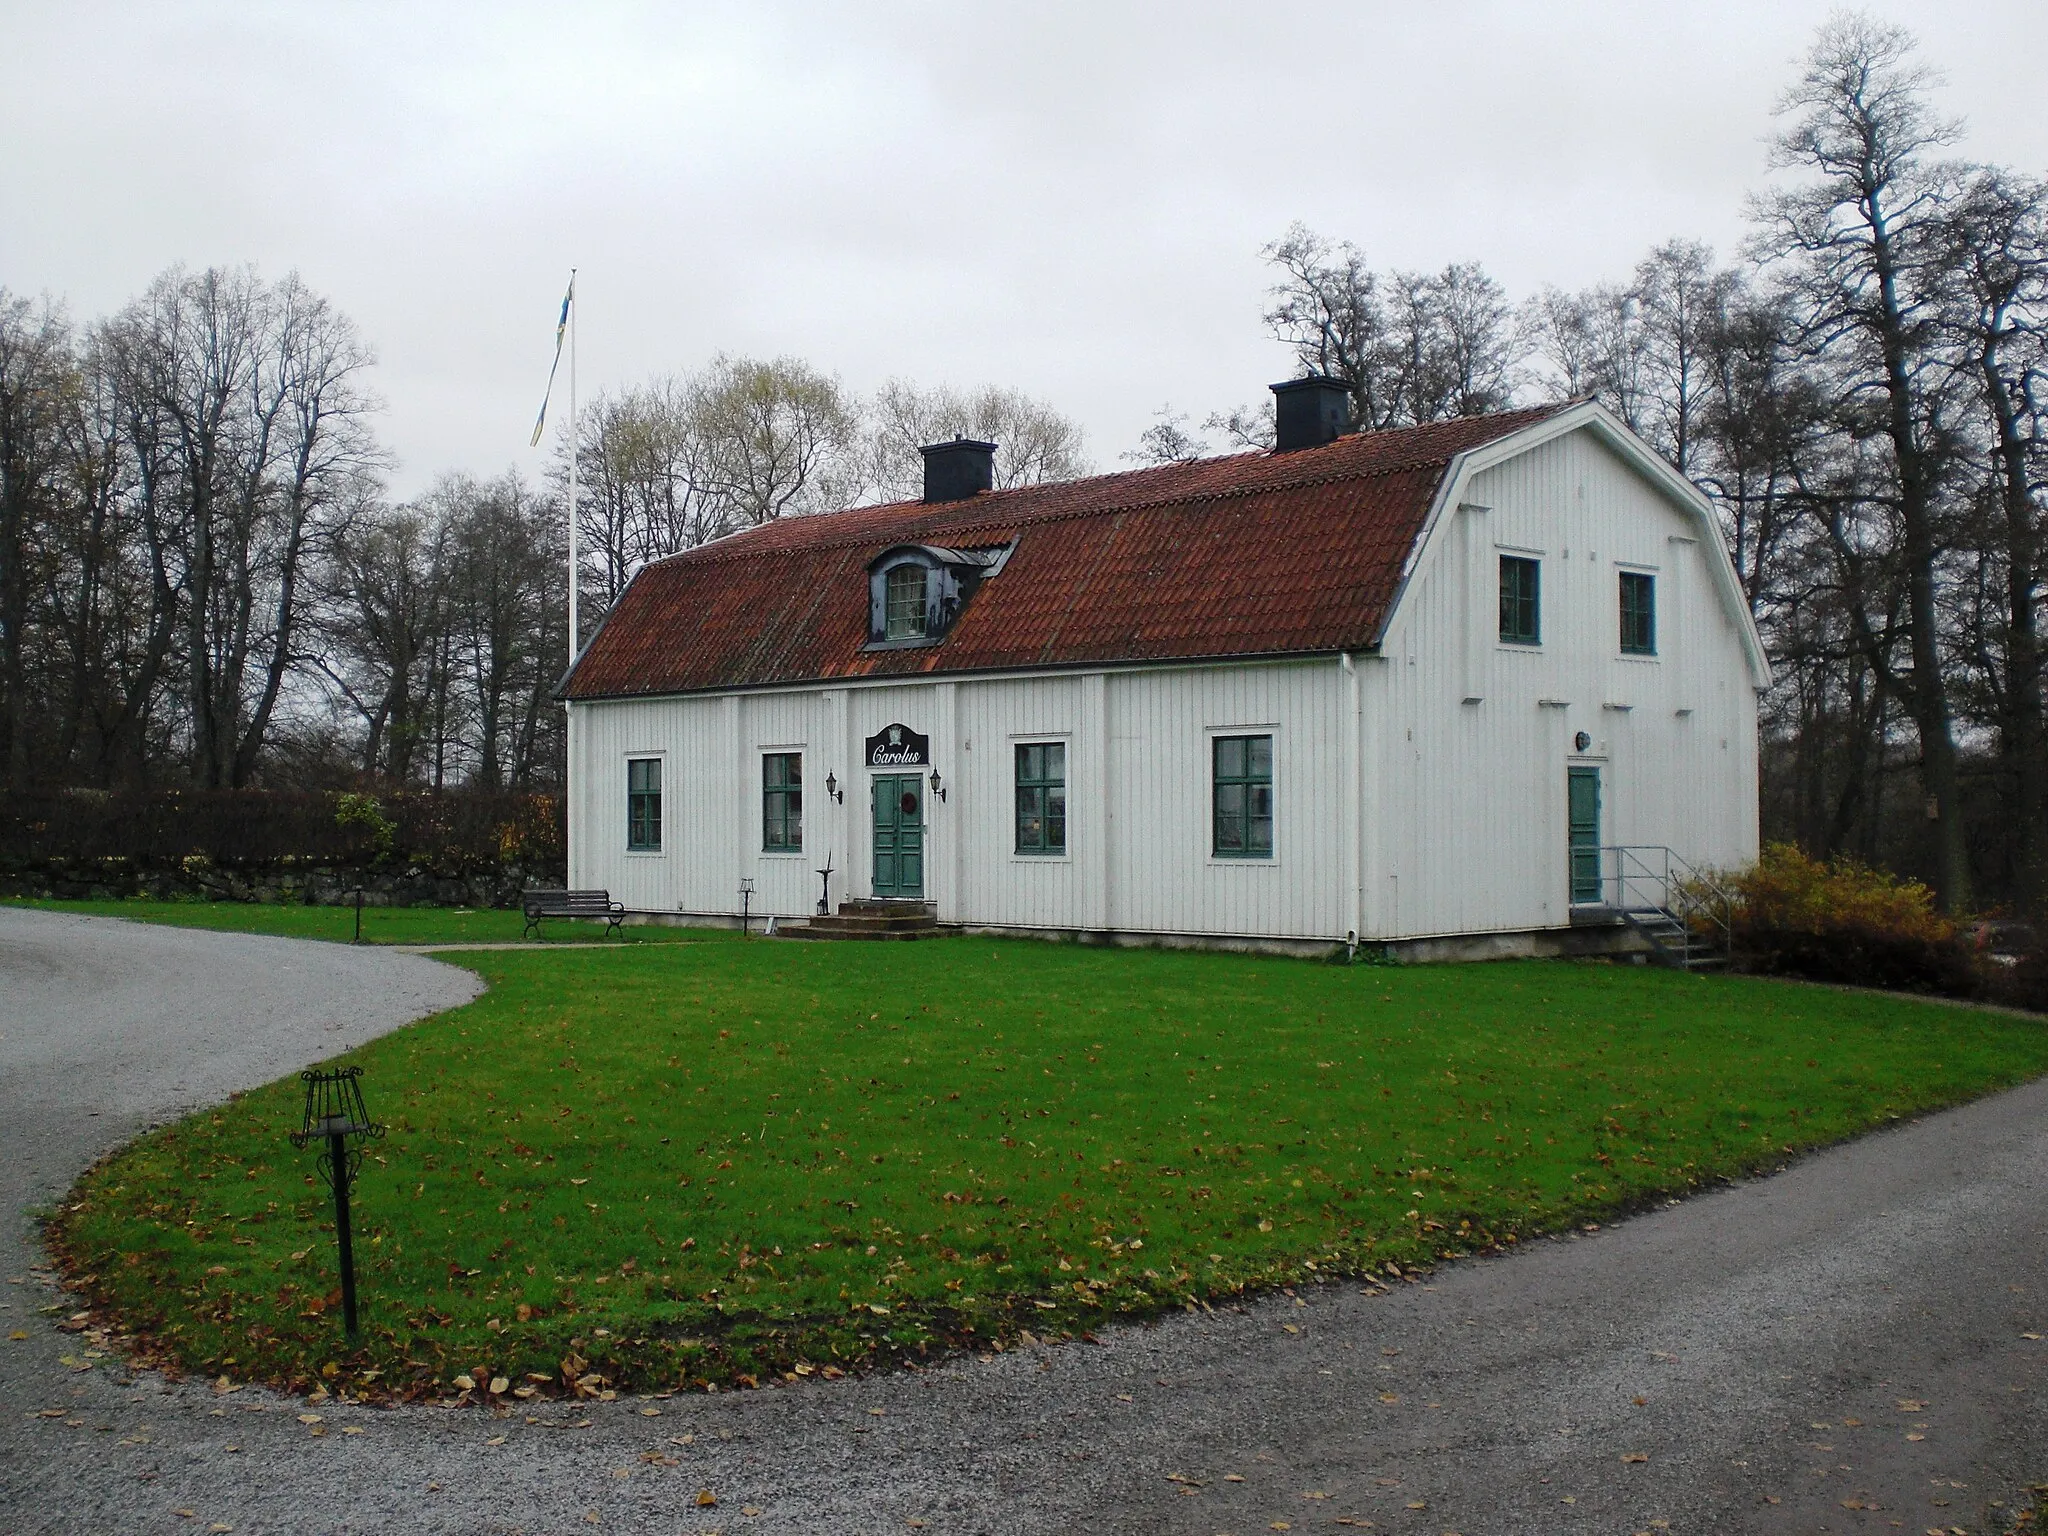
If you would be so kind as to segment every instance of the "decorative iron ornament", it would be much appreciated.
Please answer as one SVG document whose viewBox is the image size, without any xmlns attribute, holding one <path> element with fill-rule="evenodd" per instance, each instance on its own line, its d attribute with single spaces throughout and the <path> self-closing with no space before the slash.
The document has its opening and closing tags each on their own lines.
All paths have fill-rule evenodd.
<svg viewBox="0 0 2048 1536">
<path fill-rule="evenodd" d="M 324 1180 L 332 1187 L 335 1176 L 333 1152 L 345 1146 L 347 1178 L 352 1182 L 361 1167 L 363 1142 L 384 1137 L 387 1127 L 370 1121 L 361 1090 L 362 1069 L 356 1066 L 326 1071 L 311 1069 L 300 1073 L 306 1088 L 303 1127 L 288 1138 L 300 1150 L 318 1139 L 325 1143 L 318 1165 Z"/>
<path fill-rule="evenodd" d="M 316 1166 L 334 1194 L 345 1328 L 352 1339 L 358 1327 L 353 1258 L 349 1190 L 361 1170 L 364 1142 L 383 1137 L 387 1128 L 370 1120 L 363 1098 L 360 1066 L 326 1070 L 310 1069 L 300 1074 L 307 1087 L 302 1128 L 288 1137 L 300 1150 L 317 1140 L 323 1145 Z"/>
</svg>

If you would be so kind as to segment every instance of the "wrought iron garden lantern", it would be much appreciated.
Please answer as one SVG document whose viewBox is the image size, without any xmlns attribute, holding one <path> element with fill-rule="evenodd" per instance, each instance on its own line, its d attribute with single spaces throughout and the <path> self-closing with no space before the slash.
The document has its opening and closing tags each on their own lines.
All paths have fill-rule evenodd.
<svg viewBox="0 0 2048 1536">
<path fill-rule="evenodd" d="M 315 1141 L 325 1142 L 316 1166 L 334 1193 L 345 1329 L 351 1340 L 357 1333 L 358 1321 L 350 1214 L 350 1188 L 361 1168 L 364 1142 L 384 1136 L 386 1128 L 369 1120 L 360 1083 L 362 1068 L 353 1066 L 328 1070 L 311 1069 L 301 1073 L 306 1091 L 302 1128 L 289 1136 L 294 1146 L 302 1149 Z"/>
</svg>

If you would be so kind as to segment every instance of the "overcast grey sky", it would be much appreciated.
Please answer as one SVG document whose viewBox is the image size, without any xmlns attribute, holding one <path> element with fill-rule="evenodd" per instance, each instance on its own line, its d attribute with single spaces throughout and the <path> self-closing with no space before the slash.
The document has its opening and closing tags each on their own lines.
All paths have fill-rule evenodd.
<svg viewBox="0 0 2048 1536">
<path fill-rule="evenodd" d="M 1111 469 L 1164 402 L 1196 414 L 1254 399 L 1291 370 L 1258 321 L 1267 277 L 1257 250 L 1295 220 L 1362 245 L 1377 266 L 1479 259 L 1516 294 L 1622 275 L 1655 240 L 1685 234 L 1730 250 L 1741 237 L 1743 193 L 1761 183 L 1771 105 L 1830 5 L 1823 0 L 1528 0 L 1524 3 L 1140 4 L 509 4 L 119 4 L 0 0 L 0 287 L 63 296 L 81 320 L 115 309 L 167 265 L 253 262 L 272 277 L 294 268 L 353 316 L 374 346 L 400 494 L 447 470 L 541 469 L 544 451 L 526 448 L 567 268 L 580 267 L 582 393 L 734 353 L 800 355 L 863 390 L 894 374 L 929 383 L 1021 385 L 1083 421 L 1096 464 Z M 2048 117 L 2039 106 L 2048 12 L 2041 0 L 1878 0 L 1867 9 L 1916 30 L 1977 157 L 2048 170 Z"/>
</svg>

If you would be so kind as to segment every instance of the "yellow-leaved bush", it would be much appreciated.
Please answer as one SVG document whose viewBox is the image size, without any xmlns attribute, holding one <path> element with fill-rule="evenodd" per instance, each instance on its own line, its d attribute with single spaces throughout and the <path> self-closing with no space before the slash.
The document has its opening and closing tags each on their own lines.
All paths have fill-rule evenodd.
<svg viewBox="0 0 2048 1536">
<path fill-rule="evenodd" d="M 1822 862 L 1787 843 L 1766 844 L 1758 861 L 1729 880 L 1736 951 L 1746 969 L 1823 980 L 1969 996 L 1979 990 L 1980 976 L 1954 922 L 1936 910 L 1932 891 L 1922 883 L 1879 870 L 1845 856 Z"/>
</svg>

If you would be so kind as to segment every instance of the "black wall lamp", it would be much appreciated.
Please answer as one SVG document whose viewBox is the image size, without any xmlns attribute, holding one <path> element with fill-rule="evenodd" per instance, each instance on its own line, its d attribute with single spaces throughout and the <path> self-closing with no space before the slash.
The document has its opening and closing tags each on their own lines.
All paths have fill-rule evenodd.
<svg viewBox="0 0 2048 1536">
<path fill-rule="evenodd" d="M 942 781 L 939 771 L 933 770 L 930 774 L 930 784 L 932 792 L 943 802 L 947 799 L 947 793 Z"/>
<path fill-rule="evenodd" d="M 826 792 L 835 802 L 843 803 L 844 796 L 843 791 L 839 788 L 836 776 L 829 772 L 825 784 Z"/>
<path fill-rule="evenodd" d="M 361 1167 L 363 1142 L 384 1136 L 386 1128 L 369 1120 L 360 1085 L 361 1067 L 352 1067 L 323 1071 L 315 1068 L 301 1073 L 306 1089 L 302 1128 L 288 1137 L 300 1150 L 317 1139 L 326 1142 L 316 1165 L 334 1193 L 345 1330 L 352 1341 L 358 1329 L 349 1190 Z"/>
</svg>

